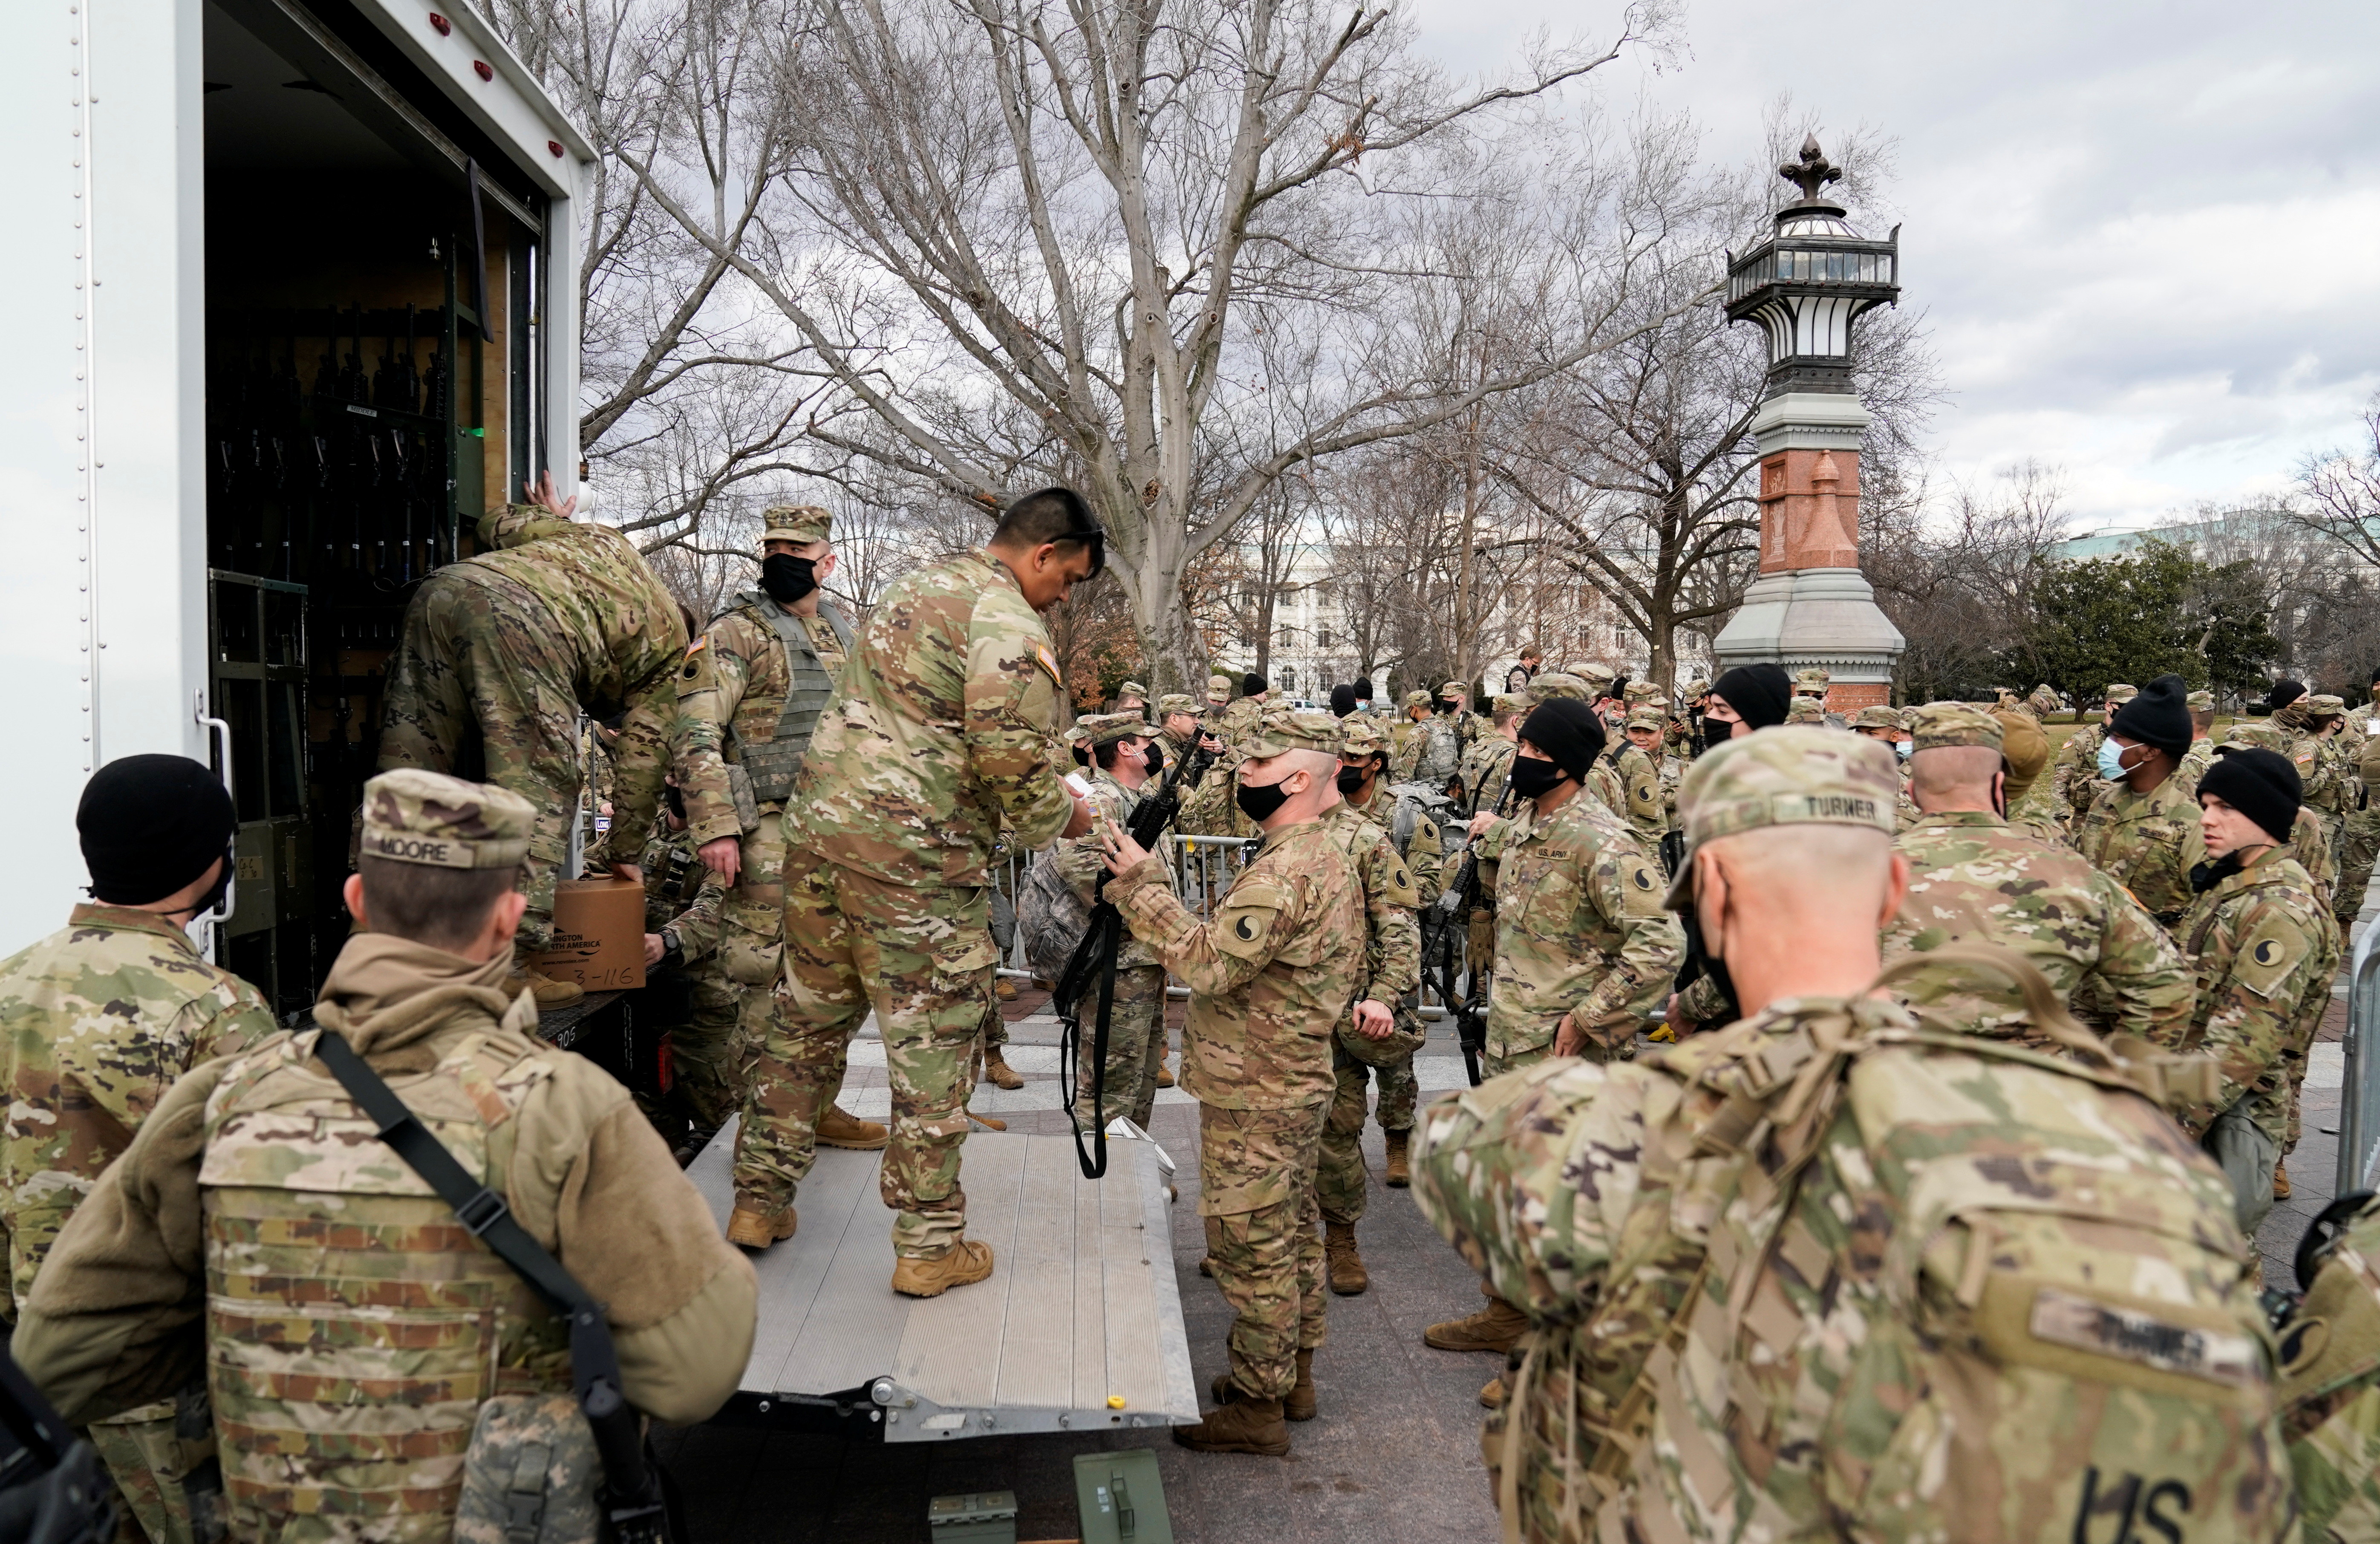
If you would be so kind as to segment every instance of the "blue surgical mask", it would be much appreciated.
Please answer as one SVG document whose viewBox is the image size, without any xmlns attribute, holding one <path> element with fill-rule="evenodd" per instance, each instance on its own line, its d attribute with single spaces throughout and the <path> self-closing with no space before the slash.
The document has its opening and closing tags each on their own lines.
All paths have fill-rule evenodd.
<svg viewBox="0 0 2380 1544">
<path fill-rule="evenodd" d="M 2122 781 L 2127 774 L 2122 763 L 2125 748 L 2111 736 L 2103 740 L 2097 754 L 2097 771 L 2102 779 L 2110 783 Z"/>
<path fill-rule="evenodd" d="M 1901 740 L 1895 743 L 1896 755 L 1902 760 L 1906 760 L 1913 754 L 1913 740 Z"/>
</svg>

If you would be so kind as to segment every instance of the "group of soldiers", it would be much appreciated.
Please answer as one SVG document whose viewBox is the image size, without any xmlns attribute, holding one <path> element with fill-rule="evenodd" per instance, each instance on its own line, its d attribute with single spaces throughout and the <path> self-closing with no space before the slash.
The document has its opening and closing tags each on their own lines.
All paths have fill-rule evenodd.
<svg viewBox="0 0 2380 1544">
<path fill-rule="evenodd" d="M 1008 506 L 986 544 L 900 578 L 854 628 L 820 602 L 833 553 L 822 511 L 770 511 L 759 586 L 698 629 L 618 533 L 577 521 L 550 490 L 484 522 L 480 553 L 432 576 L 409 608 L 345 900 L 356 925 L 310 1022 L 285 1028 L 182 931 L 221 892 L 235 818 L 218 783 L 181 757 L 126 758 L 95 774 L 79 814 L 93 902 L 0 968 L 13 1102 L 0 1147 L 18 1360 L 102 1452 L 148 1538 L 177 1538 L 216 1503 L 237 1534 L 501 1535 L 589 1483 L 569 1450 L 584 1339 L 509 1250 L 539 1251 L 609 1327 L 618 1394 L 656 1419 L 700 1420 L 732 1392 L 752 1344 L 756 1251 L 786 1238 L 862 1017 L 880 1026 L 892 1100 L 882 1172 L 898 1293 L 930 1297 L 992 1275 L 992 1249 L 966 1234 L 961 1149 L 996 1007 L 991 865 L 1005 849 L 1124 920 L 1105 1079 L 1110 1112 L 1145 1122 L 1164 1078 L 1166 981 L 1189 989 L 1178 1086 L 1198 1104 L 1205 1268 L 1234 1311 L 1213 1409 L 1175 1437 L 1196 1450 L 1280 1454 L 1319 1407 L 1329 1292 L 1361 1292 L 1366 1113 L 1387 1131 L 1388 1172 L 1481 1274 L 1486 1305 L 1424 1332 L 1432 1346 L 1501 1356 L 1483 1450 L 1512 1538 L 1739 1539 L 1750 1529 L 2071 1539 L 2365 1538 L 2380 1526 L 2380 1210 L 2349 1208 L 2277 1332 L 2262 1302 L 2253 1229 L 2273 1198 L 2355 881 L 2370 711 L 2277 691 L 2274 720 L 2225 736 L 2174 676 L 2119 698 L 2060 778 L 2048 767 L 2046 697 L 1828 714 L 1825 679 L 1746 665 L 1667 699 L 1592 663 L 1533 674 L 1475 713 L 1460 681 L 1378 717 L 1269 704 L 1262 680 L 1210 679 L 1206 702 L 1138 689 L 1062 732 L 1062 675 L 1039 616 L 1102 565 L 1105 536 L 1078 496 L 1050 488 Z M 580 792 L 576 719 L 619 714 L 612 827 L 594 861 L 649 887 L 648 959 L 660 970 L 716 960 L 680 1069 L 698 1116 L 741 1113 L 725 1238 L 628 1092 L 534 1031 L 570 991 L 536 971 Z M 1418 1108 L 1419 985 L 1433 958 L 1490 981 L 1479 1087 Z M 1232 882 L 1196 904 L 1128 828 L 1152 781 L 1196 772 L 1178 830 L 1248 844 Z M 479 1191 L 457 1204 L 419 1159 L 426 1139 Z"/>
</svg>

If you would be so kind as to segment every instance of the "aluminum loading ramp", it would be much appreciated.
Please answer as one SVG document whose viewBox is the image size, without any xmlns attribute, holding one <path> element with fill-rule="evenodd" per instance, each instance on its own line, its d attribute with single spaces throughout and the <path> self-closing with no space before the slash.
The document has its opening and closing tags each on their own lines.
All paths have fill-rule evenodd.
<svg viewBox="0 0 2380 1544">
<path fill-rule="evenodd" d="M 1097 1183 L 1081 1178 L 1071 1137 L 974 1131 L 964 1147 L 968 1235 L 991 1244 L 997 1265 L 990 1280 L 920 1301 L 892 1292 L 891 1216 L 879 1197 L 880 1153 L 822 1148 L 799 1194 L 797 1234 L 753 1258 L 760 1285 L 755 1348 L 726 1418 L 771 1424 L 869 1426 L 889 1441 L 926 1441 L 976 1436 L 1168 1426 L 1196 1420 L 1199 1411 L 1174 1273 L 1165 1174 L 1153 1141 L 1110 1137 L 1108 1175 Z M 735 1125 L 731 1122 L 687 1170 L 722 1230 L 732 1205 L 731 1163 Z"/>
</svg>

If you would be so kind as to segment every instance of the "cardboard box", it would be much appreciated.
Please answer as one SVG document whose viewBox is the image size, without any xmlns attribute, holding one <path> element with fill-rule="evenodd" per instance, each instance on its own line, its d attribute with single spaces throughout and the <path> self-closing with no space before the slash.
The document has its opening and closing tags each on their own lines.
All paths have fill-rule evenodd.
<svg viewBox="0 0 2380 1544">
<path fill-rule="evenodd" d="M 555 979 L 575 982 L 589 991 L 635 990 L 646 985 L 643 947 L 644 894 L 641 884 L 607 879 L 559 882 L 556 887 L 552 947 L 536 957 L 536 969 Z"/>
</svg>

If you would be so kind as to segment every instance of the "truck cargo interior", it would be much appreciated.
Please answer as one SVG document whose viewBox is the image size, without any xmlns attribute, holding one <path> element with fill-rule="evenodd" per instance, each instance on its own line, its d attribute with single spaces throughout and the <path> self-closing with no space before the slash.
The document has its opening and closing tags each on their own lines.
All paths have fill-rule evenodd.
<svg viewBox="0 0 2380 1544">
<path fill-rule="evenodd" d="M 209 699 L 223 723 L 241 826 L 224 965 L 263 989 L 284 1016 L 305 1009 L 347 930 L 338 888 L 346 871 L 352 814 L 373 768 L 385 672 L 407 600 L 433 567 L 470 552 L 478 517 L 524 474 L 542 466 L 538 283 L 546 202 L 534 185 L 377 29 L 342 0 L 211 0 L 204 9 L 204 178 Z"/>
</svg>

